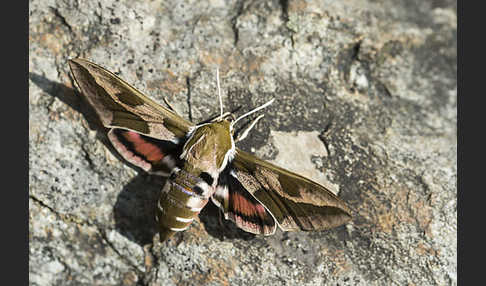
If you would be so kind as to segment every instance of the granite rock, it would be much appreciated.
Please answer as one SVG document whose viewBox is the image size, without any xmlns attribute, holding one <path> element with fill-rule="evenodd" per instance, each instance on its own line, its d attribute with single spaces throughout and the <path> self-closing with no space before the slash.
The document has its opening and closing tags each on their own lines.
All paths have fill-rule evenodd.
<svg viewBox="0 0 486 286">
<path fill-rule="evenodd" d="M 222 1 L 131 1 L 123 0 L 91 1 L 31 0 L 29 7 L 29 281 L 36 285 L 457 285 L 457 7 L 455 1 L 378 1 L 364 0 L 342 1 Z M 154 219 L 154 207 L 163 182 L 127 165 L 110 146 L 96 116 L 80 99 L 69 73 L 67 60 L 76 57 L 86 58 L 107 68 L 161 104 L 166 96 L 181 115 L 196 123 L 219 113 L 215 72 L 219 66 L 225 109 L 241 114 L 271 99 L 276 99 L 247 139 L 239 143 L 240 148 L 329 185 L 353 210 L 353 220 L 345 226 L 323 232 L 277 233 L 269 238 L 247 234 L 228 221 L 220 223 L 216 207 L 210 203 L 189 229 L 163 244 L 159 244 Z M 291 150 L 298 150 L 292 162 Z"/>
</svg>

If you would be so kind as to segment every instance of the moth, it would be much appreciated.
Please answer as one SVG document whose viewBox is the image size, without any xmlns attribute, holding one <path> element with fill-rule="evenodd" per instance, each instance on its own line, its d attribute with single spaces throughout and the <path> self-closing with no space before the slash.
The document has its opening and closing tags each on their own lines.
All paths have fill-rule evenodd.
<svg viewBox="0 0 486 286">
<path fill-rule="evenodd" d="M 179 116 L 168 103 L 168 109 L 158 104 L 108 70 L 87 60 L 78 58 L 69 60 L 70 69 L 81 92 L 93 107 L 105 127 L 109 128 L 108 137 L 114 147 L 125 160 L 152 174 L 168 176 L 156 207 L 156 220 L 160 228 L 160 240 L 165 241 L 175 233 L 186 230 L 209 200 L 222 210 L 226 219 L 230 219 L 240 228 L 250 233 L 268 235 L 274 234 L 278 225 L 284 231 L 305 231 L 324 230 L 342 225 L 351 219 L 351 210 L 343 201 L 322 185 L 256 157 L 235 147 L 235 143 L 244 139 L 250 130 L 263 115 L 256 118 L 240 136 L 235 137 L 235 124 L 241 119 L 269 105 L 273 100 L 235 119 L 231 113 L 223 113 L 223 108 L 218 75 L 217 79 L 221 114 L 211 121 L 195 125 Z"/>
</svg>

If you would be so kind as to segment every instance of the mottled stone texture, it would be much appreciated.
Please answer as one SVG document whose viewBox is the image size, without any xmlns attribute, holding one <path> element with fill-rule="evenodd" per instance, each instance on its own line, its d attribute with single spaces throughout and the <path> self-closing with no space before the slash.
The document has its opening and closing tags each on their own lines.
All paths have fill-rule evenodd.
<svg viewBox="0 0 486 286">
<path fill-rule="evenodd" d="M 29 197 L 30 285 L 457 285 L 457 229 L 457 84 L 456 80 L 457 10 L 455 1 L 382 0 L 318 1 L 142 1 L 122 0 L 93 1 L 31 0 L 29 10 Z M 125 164 L 109 145 L 96 117 L 75 92 L 66 60 L 75 57 L 86 58 L 110 69 L 160 103 L 165 96 L 185 118 L 198 122 L 219 112 L 214 68 L 219 65 L 225 108 L 240 114 L 272 98 L 277 101 L 264 111 L 265 116 L 240 147 L 277 163 L 290 160 L 278 153 L 297 149 L 291 169 L 324 178 L 354 210 L 354 219 L 349 224 L 329 231 L 308 233 L 278 233 L 272 237 L 255 236 L 239 230 L 230 222 L 219 223 L 217 208 L 210 203 L 191 228 L 163 244 L 158 243 L 154 219 L 154 206 L 163 181 L 149 176 Z M 309 141 L 300 143 L 295 136 Z"/>
</svg>

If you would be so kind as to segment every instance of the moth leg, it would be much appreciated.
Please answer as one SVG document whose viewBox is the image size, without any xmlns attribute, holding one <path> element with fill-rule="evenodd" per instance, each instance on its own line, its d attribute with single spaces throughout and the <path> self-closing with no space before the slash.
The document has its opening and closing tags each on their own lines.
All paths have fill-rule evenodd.
<svg viewBox="0 0 486 286">
<path fill-rule="evenodd" d="M 218 218 L 219 226 L 223 228 L 226 225 L 223 222 L 223 218 L 224 214 L 222 210 L 218 208 Z"/>
<path fill-rule="evenodd" d="M 249 133 L 249 132 L 256 124 L 260 119 L 264 117 L 264 114 L 263 114 L 259 116 L 243 131 L 244 132 L 239 133 L 236 139 L 235 138 L 235 143 L 241 141 L 246 138 Z"/>
<path fill-rule="evenodd" d="M 176 243 L 176 247 L 178 247 L 184 240 L 184 232 L 180 233 L 179 237 Z"/>
<path fill-rule="evenodd" d="M 172 104 L 170 104 L 170 103 L 167 98 L 168 97 L 164 97 L 164 101 L 165 103 L 169 108 L 171 110 L 178 115 L 179 115 L 175 108 L 174 108 Z"/>
</svg>

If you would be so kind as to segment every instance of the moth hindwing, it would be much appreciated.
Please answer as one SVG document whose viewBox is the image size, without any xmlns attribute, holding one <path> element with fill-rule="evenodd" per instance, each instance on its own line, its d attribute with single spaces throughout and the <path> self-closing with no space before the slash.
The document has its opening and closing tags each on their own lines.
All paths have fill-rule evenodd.
<svg viewBox="0 0 486 286">
<path fill-rule="evenodd" d="M 235 142 L 241 141 L 262 115 L 258 117 L 240 137 L 234 138 L 234 126 L 237 121 L 246 116 L 269 105 L 273 100 L 232 121 L 223 114 L 221 105 L 221 115 L 208 123 L 195 125 L 179 116 L 175 112 L 156 103 L 112 73 L 100 66 L 83 59 L 71 59 L 69 63 L 74 78 L 83 95 L 99 116 L 103 125 L 110 129 L 108 137 L 114 147 L 124 159 L 147 172 L 169 176 L 162 191 L 156 207 L 157 212 L 156 219 L 160 227 L 160 240 L 166 240 L 176 232 L 187 229 L 195 218 L 210 199 L 223 211 L 225 218 L 234 221 L 238 227 L 251 233 L 269 235 L 275 232 L 277 225 L 284 231 L 302 230 L 306 231 L 327 229 L 344 224 L 351 219 L 351 211 L 345 203 L 325 187 L 301 176 L 262 160 L 235 147 Z"/>
</svg>

